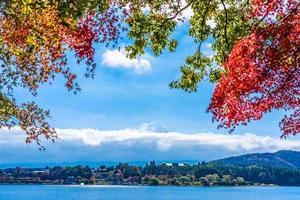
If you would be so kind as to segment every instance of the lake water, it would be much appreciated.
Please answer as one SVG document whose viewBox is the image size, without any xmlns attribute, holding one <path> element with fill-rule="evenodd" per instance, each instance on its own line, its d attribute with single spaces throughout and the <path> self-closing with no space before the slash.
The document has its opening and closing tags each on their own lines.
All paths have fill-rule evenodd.
<svg viewBox="0 0 300 200">
<path fill-rule="evenodd" d="M 194 187 L 142 187 L 138 186 L 134 187 L 99 186 L 56 186 L 34 185 L 0 185 L 0 200 L 86 200 L 117 200 L 121 199 L 144 200 L 160 200 L 158 199 L 167 200 L 300 200 L 300 187 L 212 187 L 208 188 Z"/>
</svg>

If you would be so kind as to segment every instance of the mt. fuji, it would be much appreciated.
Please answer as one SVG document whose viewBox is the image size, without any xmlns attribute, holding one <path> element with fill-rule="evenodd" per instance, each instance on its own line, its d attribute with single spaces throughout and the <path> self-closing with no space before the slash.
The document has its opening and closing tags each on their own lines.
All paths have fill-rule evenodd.
<svg viewBox="0 0 300 200">
<path fill-rule="evenodd" d="M 144 123 L 137 127 L 136 129 L 142 132 L 152 132 L 165 133 L 170 132 L 170 130 L 164 126 L 155 122 L 147 122 L 145 123 Z"/>
</svg>

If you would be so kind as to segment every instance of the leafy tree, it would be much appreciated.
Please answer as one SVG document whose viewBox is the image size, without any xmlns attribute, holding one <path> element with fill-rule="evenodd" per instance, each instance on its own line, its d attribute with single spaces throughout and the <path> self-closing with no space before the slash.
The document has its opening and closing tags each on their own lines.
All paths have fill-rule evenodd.
<svg viewBox="0 0 300 200">
<path fill-rule="evenodd" d="M 247 124 L 249 121 L 261 119 L 265 113 L 269 112 L 273 109 L 284 109 L 293 113 L 289 116 L 284 117 L 280 125 L 283 132 L 283 137 L 300 133 L 300 69 L 299 60 L 300 51 L 299 47 L 300 43 L 300 24 L 299 26 L 300 12 L 299 1 L 290 1 L 273 0 L 271 1 L 253 1 L 252 5 L 252 9 L 248 16 L 248 18 L 258 21 L 247 36 L 236 42 L 229 56 L 223 64 L 226 73 L 223 74 L 214 92 L 211 103 L 208 109 L 217 121 L 221 121 L 221 127 L 230 128 L 240 124 Z"/>
<path fill-rule="evenodd" d="M 174 5 L 168 1 L 158 1 L 153 4 L 147 1 L 139 7 L 134 5 L 133 14 L 128 19 L 129 30 L 128 35 L 135 42 L 127 48 L 130 58 L 144 53 L 145 47 L 150 47 L 155 55 L 159 55 L 167 47 L 172 53 L 177 45 L 177 41 L 170 37 L 178 18 L 183 10 L 190 6 L 194 13 L 190 20 L 189 34 L 195 39 L 196 52 L 186 58 L 186 62 L 181 68 L 181 79 L 170 83 L 171 88 L 180 88 L 190 92 L 196 92 L 198 83 L 206 77 L 212 82 L 218 82 L 208 109 L 213 115 L 213 119 L 220 122 L 220 127 L 233 129 L 240 124 L 244 125 L 253 120 L 260 120 L 264 114 L 274 109 L 285 109 L 288 113 L 292 112 L 291 116 L 285 116 L 280 125 L 283 132 L 282 138 L 300 133 L 300 80 L 299 54 L 300 30 L 299 26 L 300 4 L 298 0 L 272 0 L 268 1 L 260 0 L 221 0 L 217 1 L 203 0 L 189 0 L 185 6 L 178 2 Z M 212 57 L 205 56 L 201 51 L 201 45 L 211 35 L 214 40 L 212 48 L 216 54 Z M 146 5 L 150 8 L 149 13 L 142 12 L 140 8 Z M 209 26 L 208 22 L 213 20 L 216 26 Z M 165 31 L 158 32 L 159 28 Z"/>
<path fill-rule="evenodd" d="M 295 0 L 250 0 L 193 0 L 181 1 L 169 0 L 165 1 L 157 0 L 41 0 L 0 0 L 0 127 L 20 126 L 27 134 L 27 142 L 37 141 L 39 145 L 41 136 L 51 139 L 56 139 L 56 132 L 47 122 L 50 113 L 42 109 L 32 102 L 18 104 L 14 99 L 13 89 L 17 87 L 27 88 L 33 95 L 37 95 L 37 90 L 42 83 L 51 83 L 56 76 L 61 75 L 65 77 L 67 89 L 76 93 L 80 88 L 76 81 L 77 74 L 74 74 L 66 59 L 66 52 L 72 51 L 77 59 L 78 63 L 83 62 L 87 65 L 85 76 L 89 78 L 93 78 L 96 65 L 94 61 L 94 49 L 93 44 L 100 43 L 117 47 L 117 42 L 122 31 L 126 31 L 132 42 L 126 49 L 129 57 L 134 58 L 145 53 L 145 48 L 150 48 L 155 55 L 159 55 L 166 49 L 173 53 L 179 43 L 171 36 L 178 22 L 183 20 L 182 12 L 189 7 L 193 10 L 193 15 L 190 20 L 189 35 L 195 39 L 195 53 L 187 57 L 185 63 L 181 68 L 181 77 L 176 81 L 170 83 L 171 88 L 180 88 L 189 92 L 196 92 L 198 84 L 206 78 L 217 85 L 208 109 L 213 114 L 213 118 L 220 122 L 220 127 L 232 129 L 238 125 L 261 119 L 264 114 L 274 109 L 284 109 L 293 114 L 284 118 L 280 125 L 284 136 L 294 135 L 300 132 L 300 82 L 299 51 L 300 33 L 299 22 L 300 12 L 299 1 Z M 216 52 L 212 58 L 202 53 L 202 45 L 211 35 L 213 39 L 212 49 Z M 214 21 L 214 27 L 208 24 Z"/>
<path fill-rule="evenodd" d="M 77 75 L 72 73 L 71 69 L 67 64 L 66 51 L 73 51 L 79 63 L 84 61 L 87 66 L 85 77 L 93 77 L 95 68 L 93 43 L 105 43 L 116 42 L 122 29 L 121 24 L 126 13 L 121 7 L 121 5 L 111 1 L 93 0 L 59 1 L 61 0 L 16 0 L 8 1 L 0 0 L 0 65 L 0 127 L 20 126 L 28 135 L 26 142 L 36 141 L 40 145 L 40 136 L 44 136 L 48 139 L 54 139 L 56 136 L 55 130 L 50 127 L 46 120 L 50 113 L 41 109 L 34 103 L 23 103 L 19 106 L 13 98 L 13 89 L 17 87 L 27 88 L 33 95 L 37 95 L 37 90 L 40 85 L 47 82 L 51 82 L 57 75 L 63 75 L 66 79 L 66 85 L 67 89 L 76 92 L 81 89 L 75 81 Z"/>
</svg>

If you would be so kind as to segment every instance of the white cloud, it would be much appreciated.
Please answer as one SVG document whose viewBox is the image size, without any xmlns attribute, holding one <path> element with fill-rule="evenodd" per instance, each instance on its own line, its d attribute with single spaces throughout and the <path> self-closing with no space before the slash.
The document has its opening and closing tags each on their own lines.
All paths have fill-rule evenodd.
<svg viewBox="0 0 300 200">
<path fill-rule="evenodd" d="M 125 144 L 128 146 L 132 146 L 144 144 L 152 144 L 159 151 L 175 150 L 177 148 L 183 148 L 191 150 L 194 148 L 210 148 L 223 149 L 230 152 L 269 151 L 275 151 L 285 149 L 300 150 L 300 140 L 283 140 L 269 136 L 259 136 L 254 134 L 248 133 L 242 135 L 209 133 L 185 134 L 187 133 L 170 132 L 164 133 L 140 131 L 136 129 L 127 129 L 121 130 L 105 131 L 94 129 L 57 129 L 59 137 L 63 140 L 62 143 L 66 142 L 81 145 L 99 147 L 110 144 L 113 145 L 120 145 Z M 9 131 L 3 128 L 0 132 L 0 144 L 16 144 L 16 145 L 24 142 L 24 134 L 20 134 L 21 132 L 17 129 L 13 129 Z"/>
<path fill-rule="evenodd" d="M 141 74 L 143 73 L 151 70 L 151 64 L 148 58 L 149 57 L 148 55 L 144 56 L 134 59 L 130 59 L 126 57 L 126 53 L 124 48 L 120 49 L 122 50 L 106 50 L 102 55 L 102 64 L 112 68 L 120 68 L 131 69 L 135 70 L 136 73 Z"/>
</svg>

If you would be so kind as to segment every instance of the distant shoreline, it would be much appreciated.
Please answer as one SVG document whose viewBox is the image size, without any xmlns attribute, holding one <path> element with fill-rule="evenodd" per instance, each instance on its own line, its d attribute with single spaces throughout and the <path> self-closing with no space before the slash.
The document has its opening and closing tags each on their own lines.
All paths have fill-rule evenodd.
<svg viewBox="0 0 300 200">
<path fill-rule="evenodd" d="M 255 165 L 247 166 L 224 165 L 224 164 L 202 162 L 197 164 L 179 163 L 164 163 L 158 164 L 152 161 L 143 167 L 134 165 L 130 165 L 127 163 L 120 163 L 115 166 L 106 166 L 102 165 L 98 167 L 94 168 L 87 166 L 80 165 L 76 166 L 61 166 L 41 168 L 20 168 L 20 167 L 4 169 L 0 169 L 0 184 L 23 185 L 74 185 L 81 186 L 85 185 L 90 186 L 174 186 L 213 187 L 230 187 L 253 186 L 261 187 L 264 186 L 270 187 L 277 186 L 300 186 L 300 170 L 284 168 L 260 166 Z"/>
</svg>

